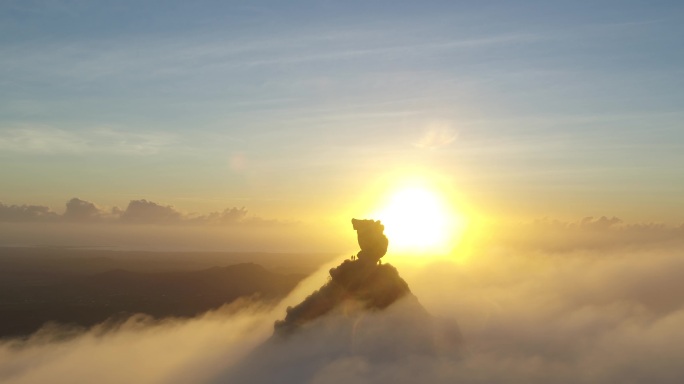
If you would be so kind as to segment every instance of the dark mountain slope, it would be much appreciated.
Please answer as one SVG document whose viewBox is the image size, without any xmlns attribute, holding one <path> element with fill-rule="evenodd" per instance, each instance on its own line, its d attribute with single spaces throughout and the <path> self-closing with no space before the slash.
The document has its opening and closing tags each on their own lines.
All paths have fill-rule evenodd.
<svg viewBox="0 0 684 384">
<path fill-rule="evenodd" d="M 255 295 L 264 300 L 274 300 L 282 297 L 292 290 L 304 275 L 272 273 L 257 264 L 246 263 L 225 267 L 216 267 L 198 271 L 155 273 L 134 272 L 118 269 L 86 276 L 73 277 L 62 282 L 39 286 L 4 287 L 0 295 L 0 337 L 27 335 L 37 330 L 46 322 L 56 322 L 88 327 L 104 321 L 113 316 L 122 317 L 137 313 L 143 313 L 158 318 L 171 316 L 192 317 L 241 297 Z"/>
</svg>

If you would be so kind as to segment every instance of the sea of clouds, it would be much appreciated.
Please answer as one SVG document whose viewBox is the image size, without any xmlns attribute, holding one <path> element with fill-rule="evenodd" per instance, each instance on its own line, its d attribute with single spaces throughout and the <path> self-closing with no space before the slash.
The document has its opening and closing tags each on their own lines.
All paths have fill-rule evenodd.
<svg viewBox="0 0 684 384">
<path fill-rule="evenodd" d="M 684 378 L 684 330 L 684 246 L 672 236 L 663 241 L 630 242 L 636 229 L 628 228 L 625 236 L 615 235 L 625 241 L 596 242 L 593 235 L 584 240 L 575 237 L 576 246 L 550 247 L 548 242 L 504 242 L 472 249 L 466 257 L 450 259 L 423 259 L 419 264 L 387 255 L 385 260 L 395 265 L 423 306 L 434 316 L 456 320 L 464 337 L 460 355 L 397 354 L 393 359 L 375 359 L 366 355 L 337 354 L 324 344 L 307 337 L 291 337 L 285 345 L 291 356 L 321 355 L 326 359 L 291 359 L 292 372 L 309 371 L 306 381 L 316 383 L 681 383 Z M 299 302 L 326 281 L 328 269 L 341 261 L 337 260 L 311 276 L 275 308 L 248 301 L 238 302 L 194 319 L 156 321 L 139 316 L 118 324 L 107 324 L 76 334 L 63 328 L 45 328 L 28 340 L 7 340 L 0 343 L 0 383 L 172 383 L 231 382 L 232 368 L 249 366 L 267 378 L 273 359 L 255 360 L 254 348 L 262 348 L 271 335 L 274 320 L 284 317 L 285 307 Z M 301 376 L 277 375 L 271 382 L 301 382 Z M 416 329 L 395 329 L 398 349 L 402 339 Z M 323 339 L 337 336 L 325 333 Z"/>
</svg>

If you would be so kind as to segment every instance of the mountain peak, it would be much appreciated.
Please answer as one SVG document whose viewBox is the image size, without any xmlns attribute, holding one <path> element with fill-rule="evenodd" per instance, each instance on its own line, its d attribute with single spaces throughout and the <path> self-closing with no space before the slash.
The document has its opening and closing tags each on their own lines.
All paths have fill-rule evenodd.
<svg viewBox="0 0 684 384">
<path fill-rule="evenodd" d="M 352 219 L 353 228 L 357 230 L 358 242 L 361 248 L 357 255 L 330 270 L 330 280 L 318 290 L 309 296 L 301 303 L 293 307 L 288 307 L 285 319 L 275 323 L 275 332 L 279 335 L 287 335 L 303 325 L 331 311 L 345 301 L 356 301 L 363 309 L 384 309 L 400 298 L 411 293 L 408 285 L 399 275 L 397 269 L 388 264 L 381 264 L 380 259 L 387 252 L 388 240 L 384 233 L 384 227 L 380 221 Z"/>
<path fill-rule="evenodd" d="M 387 241 L 380 222 L 369 220 L 365 232 L 358 231 L 361 252 L 329 271 L 330 277 L 329 281 L 294 307 L 288 307 L 285 318 L 275 323 L 273 337 L 257 348 L 227 373 L 228 382 L 270 383 L 275 382 L 310 382 L 318 371 L 324 370 L 333 361 L 380 363 L 405 361 L 413 356 L 449 356 L 455 358 L 460 357 L 461 333 L 455 321 L 433 317 L 422 306 L 393 266 L 379 261 L 386 249 Z M 263 370 L 262 366 L 268 366 L 270 370 Z"/>
</svg>

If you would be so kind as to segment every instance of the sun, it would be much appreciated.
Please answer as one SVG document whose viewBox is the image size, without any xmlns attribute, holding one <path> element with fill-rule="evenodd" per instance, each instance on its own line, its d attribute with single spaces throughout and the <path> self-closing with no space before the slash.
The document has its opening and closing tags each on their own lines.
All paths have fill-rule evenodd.
<svg viewBox="0 0 684 384">
<path fill-rule="evenodd" d="M 385 233 L 390 241 L 390 249 L 399 253 L 418 252 L 422 254 L 433 252 L 441 253 L 448 252 L 456 243 L 462 231 L 464 222 L 462 217 L 454 212 L 446 200 L 435 190 L 425 186 L 409 186 L 398 189 L 389 195 L 382 207 L 372 215 L 385 225 Z"/>
</svg>

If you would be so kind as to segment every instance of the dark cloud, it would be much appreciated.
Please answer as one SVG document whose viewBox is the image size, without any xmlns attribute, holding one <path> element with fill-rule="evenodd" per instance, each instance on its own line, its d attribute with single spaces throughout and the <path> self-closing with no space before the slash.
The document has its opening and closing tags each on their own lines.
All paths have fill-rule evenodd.
<svg viewBox="0 0 684 384">
<path fill-rule="evenodd" d="M 5 205 L 0 202 L 0 221 L 11 222 L 32 222 L 57 221 L 60 216 L 48 207 L 35 205 Z"/>
<path fill-rule="evenodd" d="M 148 224 L 166 224 L 179 223 L 183 218 L 182 214 L 169 205 L 165 206 L 143 199 L 139 200 L 131 200 L 126 209 L 120 216 L 120 220 L 124 222 Z"/>
<path fill-rule="evenodd" d="M 219 224 L 230 224 L 239 222 L 245 219 L 247 212 L 244 207 L 238 208 L 234 207 L 232 208 L 228 208 L 218 214 L 214 213 L 211 214 L 210 221 L 215 218 Z"/>
<path fill-rule="evenodd" d="M 191 216 L 187 215 L 183 217 L 185 222 L 201 224 L 224 226 L 230 226 L 235 225 L 253 227 L 276 227 L 294 224 L 291 222 L 287 222 L 274 219 L 267 219 L 256 216 L 249 216 L 245 207 L 237 208 L 238 207 L 227 208 L 220 212 L 213 212 L 207 215 Z"/>
<path fill-rule="evenodd" d="M 113 214 L 118 214 L 120 221 L 126 223 L 153 224 L 172 224 L 195 225 L 230 226 L 230 225 L 251 226 L 266 226 L 281 225 L 285 223 L 276 220 L 266 219 L 254 216 L 248 216 L 248 212 L 245 207 L 237 208 L 238 207 L 227 208 L 219 212 L 213 212 L 205 215 L 189 214 L 185 214 L 177 210 L 173 206 L 167 205 L 163 205 L 143 199 L 141 200 L 132 200 L 124 212 L 117 208 L 113 210 Z"/>
<path fill-rule="evenodd" d="M 62 221 L 86 223 L 106 223 L 151 224 L 166 225 L 170 224 L 223 226 L 228 225 L 253 226 L 257 227 L 276 226 L 287 224 L 281 221 L 253 216 L 249 216 L 245 207 L 237 207 L 227 208 L 222 211 L 214 212 L 204 215 L 182 213 L 170 205 L 164 205 L 144 199 L 136 200 L 131 200 L 125 210 L 115 207 L 108 211 L 99 207 L 94 203 L 75 197 L 66 202 L 66 211 L 62 214 L 58 214 L 46 206 L 32 205 L 5 205 L 0 202 L 0 222 L 55 222 Z"/>
<path fill-rule="evenodd" d="M 66 210 L 62 216 L 63 219 L 70 221 L 78 221 L 82 222 L 93 221 L 100 221 L 103 217 L 103 212 L 93 203 L 77 198 L 73 198 L 66 203 Z"/>
<path fill-rule="evenodd" d="M 227 208 L 220 212 L 213 212 L 207 215 L 198 216 L 193 218 L 187 219 L 190 221 L 203 224 L 216 224 L 221 225 L 234 224 L 244 222 L 247 216 L 247 210 L 243 207 L 240 208 L 235 207 L 231 208 Z"/>
</svg>

